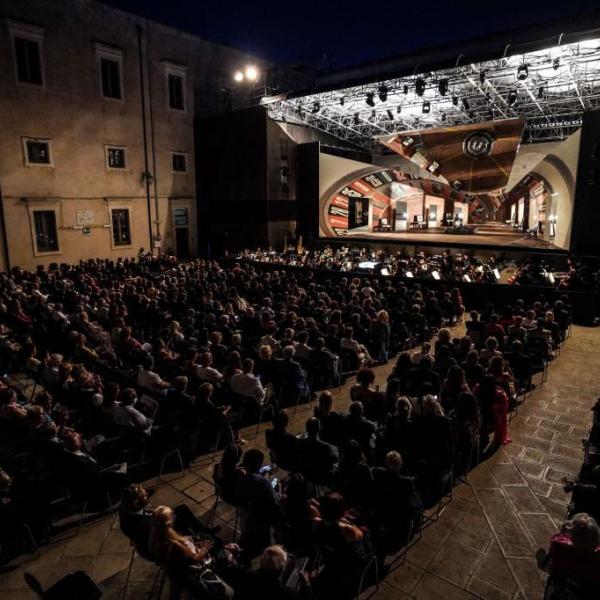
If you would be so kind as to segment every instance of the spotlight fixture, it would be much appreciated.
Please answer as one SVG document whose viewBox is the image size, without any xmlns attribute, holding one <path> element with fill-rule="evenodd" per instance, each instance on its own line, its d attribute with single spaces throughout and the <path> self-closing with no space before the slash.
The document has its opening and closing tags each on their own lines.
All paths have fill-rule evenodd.
<svg viewBox="0 0 600 600">
<path fill-rule="evenodd" d="M 387 86 L 383 85 L 381 85 L 378 90 L 378 95 L 381 102 L 383 102 L 387 101 L 388 94 L 388 90 Z"/>
<path fill-rule="evenodd" d="M 480 83 L 483 84 L 486 80 L 486 70 L 482 70 L 481 72 L 480 70 L 479 77 Z"/>
<path fill-rule="evenodd" d="M 560 58 L 556 57 L 558 58 L 554 58 L 553 61 L 552 65 L 554 70 L 558 70 L 560 66 Z"/>
<path fill-rule="evenodd" d="M 234 80 L 237 82 L 242 82 L 244 79 L 244 75 L 242 71 L 237 71 L 234 75 Z"/>
<path fill-rule="evenodd" d="M 447 118 L 445 113 L 442 113 L 441 118 L 441 120 L 442 122 L 446 122 Z"/>
<path fill-rule="evenodd" d="M 424 79 L 420 77 L 416 79 L 415 84 L 415 89 L 416 93 L 419 97 L 423 96 L 425 89 L 426 84 Z"/>
<path fill-rule="evenodd" d="M 518 67 L 517 72 L 517 79 L 523 81 L 527 79 L 528 77 L 528 66 L 527 64 L 523 64 Z"/>
<path fill-rule="evenodd" d="M 374 110 L 372 110 L 369 120 L 371 121 L 375 121 L 376 119 L 376 111 Z"/>
<path fill-rule="evenodd" d="M 462 101 L 463 108 L 467 111 L 469 111 L 470 105 L 470 104 L 467 98 L 463 98 Z"/>
<path fill-rule="evenodd" d="M 302 116 L 303 112 L 303 106 L 302 102 L 299 102 L 297 105 L 296 109 L 299 116 Z"/>
<path fill-rule="evenodd" d="M 440 79 L 438 83 L 438 90 L 440 94 L 440 95 L 445 96 L 448 91 L 449 85 L 449 80 L 447 79 Z"/>
<path fill-rule="evenodd" d="M 518 97 L 516 92 L 515 90 L 511 90 L 508 95 L 507 100 L 509 106 L 513 106 L 516 102 Z"/>
<path fill-rule="evenodd" d="M 402 105 L 399 104 L 397 107 L 396 111 L 399 115 L 401 113 L 402 109 Z"/>
<path fill-rule="evenodd" d="M 422 111 L 425 115 L 426 114 L 430 113 L 431 109 L 431 106 L 429 101 L 424 101 L 422 107 Z"/>
<path fill-rule="evenodd" d="M 342 106 L 344 106 L 345 102 L 345 98 L 343 95 L 341 98 L 340 96 L 339 104 Z"/>
<path fill-rule="evenodd" d="M 374 98 L 374 93 L 372 92 L 368 92 L 366 95 L 366 104 L 372 107 L 376 106 L 375 105 Z"/>
<path fill-rule="evenodd" d="M 258 78 L 259 74 L 258 69 L 254 66 L 251 65 L 246 67 L 245 72 L 245 78 L 250 81 L 256 81 Z"/>
<path fill-rule="evenodd" d="M 389 109 L 388 108 L 387 113 L 388 117 L 390 121 L 394 120 L 394 117 L 393 112 Z"/>
<path fill-rule="evenodd" d="M 318 113 L 320 111 L 321 107 L 320 102 L 317 101 L 313 103 L 312 112 L 314 114 Z"/>
<path fill-rule="evenodd" d="M 545 90 L 544 86 L 540 86 L 538 90 L 538 97 L 539 99 L 543 99 L 545 95 Z"/>
<path fill-rule="evenodd" d="M 407 95 L 409 91 L 409 87 L 406 83 L 405 85 L 404 83 L 403 90 L 404 95 Z"/>
<path fill-rule="evenodd" d="M 359 125 L 360 123 L 359 113 L 358 112 L 354 114 L 353 121 L 354 125 Z"/>
<path fill-rule="evenodd" d="M 452 99 L 452 103 L 454 106 L 458 106 L 459 102 L 459 100 L 457 96 L 453 96 Z"/>
</svg>

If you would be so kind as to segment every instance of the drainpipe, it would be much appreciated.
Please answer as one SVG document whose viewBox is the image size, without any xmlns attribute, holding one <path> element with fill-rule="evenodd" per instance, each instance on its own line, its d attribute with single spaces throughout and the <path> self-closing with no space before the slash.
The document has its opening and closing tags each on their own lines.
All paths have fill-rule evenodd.
<svg viewBox="0 0 600 600">
<path fill-rule="evenodd" d="M 9 273 L 11 269 L 9 254 L 8 242 L 7 235 L 5 217 L 5 210 L 4 203 L 2 195 L 1 186 L 0 188 L 0 232 L 2 236 L 2 249 L 4 256 L 4 260 L 6 268 L 6 272 Z"/>
<path fill-rule="evenodd" d="M 145 186 L 148 218 L 149 244 L 150 244 L 149 250 L 153 255 L 153 239 L 152 228 L 151 205 L 151 195 L 150 186 L 152 182 L 152 176 L 149 171 L 148 148 L 148 140 L 146 120 L 146 101 L 145 96 L 144 73 L 143 53 L 142 44 L 142 29 L 140 25 L 137 25 L 138 51 L 141 101 L 142 119 L 143 146 L 144 154 L 144 171 L 143 178 Z"/>
<path fill-rule="evenodd" d="M 152 93 L 151 70 L 150 52 L 148 51 L 146 56 L 147 62 L 148 84 L 149 116 L 150 114 L 150 137 L 153 175 L 155 215 L 155 240 L 161 240 L 159 212 L 159 205 L 157 185 L 156 151 L 155 143 L 153 110 Z M 147 28 L 146 35 L 147 45 L 150 46 L 150 36 Z"/>
</svg>

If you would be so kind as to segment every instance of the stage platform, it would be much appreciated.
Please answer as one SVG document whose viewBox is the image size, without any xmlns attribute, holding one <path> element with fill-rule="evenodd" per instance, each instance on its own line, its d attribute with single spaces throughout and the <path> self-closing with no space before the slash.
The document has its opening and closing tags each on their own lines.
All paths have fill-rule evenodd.
<svg viewBox="0 0 600 600">
<path fill-rule="evenodd" d="M 515 231 L 500 223 L 489 223 L 481 225 L 476 225 L 476 234 L 451 234 L 445 232 L 445 228 L 439 227 L 419 230 L 380 232 L 369 231 L 366 227 L 349 230 L 347 234 L 337 239 L 351 239 L 355 243 L 361 240 L 376 242 L 393 242 L 414 245 L 440 245 L 456 247 L 493 247 L 517 250 L 531 249 L 564 253 L 566 251 L 550 242 L 541 238 Z"/>
</svg>

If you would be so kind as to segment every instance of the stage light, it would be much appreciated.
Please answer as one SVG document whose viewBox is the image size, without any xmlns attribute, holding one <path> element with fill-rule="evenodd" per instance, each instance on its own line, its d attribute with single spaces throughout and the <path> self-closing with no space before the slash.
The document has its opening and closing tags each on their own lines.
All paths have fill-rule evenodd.
<svg viewBox="0 0 600 600">
<path fill-rule="evenodd" d="M 303 107 L 302 102 L 299 102 L 296 108 L 297 112 L 299 116 L 302 116 L 303 112 Z"/>
<path fill-rule="evenodd" d="M 463 186 L 462 182 L 460 180 L 456 180 L 452 183 L 452 187 L 455 191 L 460 192 Z"/>
<path fill-rule="evenodd" d="M 409 86 L 406 84 L 404 84 L 403 88 L 403 92 L 406 96 L 408 94 L 409 90 Z"/>
<path fill-rule="evenodd" d="M 544 94 L 545 90 L 544 91 L 544 86 L 540 86 L 538 90 L 538 97 L 539 99 L 543 99 L 544 98 Z"/>
<path fill-rule="evenodd" d="M 318 113 L 320 110 L 321 109 L 320 102 L 317 101 L 313 103 L 312 112 L 314 114 Z"/>
<path fill-rule="evenodd" d="M 241 70 L 234 73 L 234 80 L 237 82 L 242 82 L 244 79 L 244 75 Z"/>
<path fill-rule="evenodd" d="M 440 79 L 438 83 L 438 90 L 440 94 L 440 95 L 445 96 L 448 91 L 449 85 L 449 80 L 447 79 Z"/>
<path fill-rule="evenodd" d="M 400 104 L 398 105 L 396 110 L 398 114 L 400 114 L 402 110 L 402 106 Z"/>
<path fill-rule="evenodd" d="M 518 96 L 517 97 L 517 93 L 515 90 L 511 90 L 508 95 L 507 101 L 509 106 L 513 106 L 517 100 Z"/>
<path fill-rule="evenodd" d="M 366 95 L 366 104 L 372 107 L 376 106 L 375 105 L 374 100 L 374 93 L 372 92 L 368 92 Z"/>
<path fill-rule="evenodd" d="M 523 64 L 518 67 L 517 72 L 517 79 L 522 81 L 527 79 L 528 77 L 528 66 L 527 64 Z"/>
<path fill-rule="evenodd" d="M 359 125 L 360 123 L 359 113 L 355 113 L 354 116 L 353 121 L 354 125 Z"/>
<path fill-rule="evenodd" d="M 429 101 L 424 101 L 422 107 L 422 111 L 425 115 L 426 114 L 430 113 L 431 109 L 431 106 Z"/>
<path fill-rule="evenodd" d="M 340 105 L 343 106 L 344 106 L 345 102 L 345 98 L 342 96 L 339 101 Z"/>
<path fill-rule="evenodd" d="M 560 66 L 560 58 L 556 57 L 558 58 L 554 58 L 553 61 L 552 65 L 554 70 L 558 70 Z"/>
<path fill-rule="evenodd" d="M 254 66 L 247 66 L 245 70 L 245 78 L 250 81 L 254 81 L 257 80 L 259 74 L 257 68 Z"/>
<path fill-rule="evenodd" d="M 447 118 L 445 113 L 442 113 L 441 118 L 441 120 L 442 122 L 446 122 Z"/>
<path fill-rule="evenodd" d="M 452 103 L 454 106 L 458 106 L 459 102 L 459 100 L 457 96 L 453 96 L 452 99 Z"/>
<path fill-rule="evenodd" d="M 469 110 L 470 106 L 470 104 L 467 98 L 463 98 L 462 101 L 463 108 L 467 111 Z"/>
<path fill-rule="evenodd" d="M 424 93 L 426 84 L 424 79 L 422 78 L 417 78 L 415 82 L 415 90 L 417 95 L 421 97 Z"/>
<path fill-rule="evenodd" d="M 381 102 L 386 102 L 387 100 L 388 94 L 388 90 L 387 86 L 383 85 L 381 85 L 378 90 L 378 95 Z"/>
<path fill-rule="evenodd" d="M 482 70 L 481 72 L 480 70 L 479 77 L 480 83 L 482 84 L 485 82 L 486 78 L 486 70 Z"/>
<path fill-rule="evenodd" d="M 387 113 L 389 120 L 393 120 L 394 118 L 393 112 L 389 109 L 388 108 Z"/>
</svg>

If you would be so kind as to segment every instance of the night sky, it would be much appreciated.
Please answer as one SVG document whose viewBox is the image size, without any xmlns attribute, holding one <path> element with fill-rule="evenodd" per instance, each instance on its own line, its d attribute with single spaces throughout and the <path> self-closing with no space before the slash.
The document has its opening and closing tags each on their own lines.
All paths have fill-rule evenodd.
<svg viewBox="0 0 600 600">
<path fill-rule="evenodd" d="M 101 0 L 108 4 L 202 36 L 214 41 L 226 43 L 280 64 L 304 64 L 323 69 L 338 68 L 397 55 L 422 48 L 549 21 L 600 7 L 600 0 L 497 0 L 429 2 L 425 0 L 368 1 L 288 0 Z"/>
</svg>

